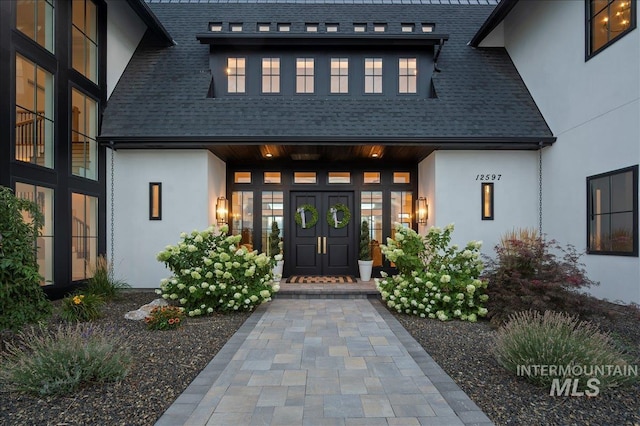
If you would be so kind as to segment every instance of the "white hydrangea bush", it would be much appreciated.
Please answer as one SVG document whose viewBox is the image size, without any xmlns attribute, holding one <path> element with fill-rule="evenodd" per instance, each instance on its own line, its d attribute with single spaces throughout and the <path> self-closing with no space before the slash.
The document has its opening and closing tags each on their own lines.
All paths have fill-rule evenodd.
<svg viewBox="0 0 640 426">
<path fill-rule="evenodd" d="M 484 266 L 480 256 L 481 241 L 471 241 L 462 249 L 450 243 L 454 225 L 448 225 L 443 229 L 433 226 L 424 237 L 411 229 L 396 223 L 394 239 L 388 237 L 387 244 L 381 246 L 382 252 L 388 260 L 395 264 L 399 273 L 391 277 L 382 272 L 382 278 L 375 279 L 377 288 L 388 307 L 402 313 L 419 316 L 423 318 L 436 318 L 442 321 L 453 319 L 474 322 L 480 317 L 487 316 L 487 309 L 482 305 L 489 299 L 486 293 L 487 281 L 479 278 Z"/>
<path fill-rule="evenodd" d="M 240 245 L 241 235 L 227 235 L 229 228 L 225 225 L 217 229 L 212 226 L 203 231 L 195 231 L 180 234 L 181 241 L 175 245 L 170 245 L 157 255 L 157 259 L 165 264 L 174 274 L 170 277 L 162 280 L 159 289 L 155 291 L 164 298 L 180 305 L 190 317 L 209 314 L 215 311 L 252 310 L 256 306 L 271 299 L 272 294 L 279 290 L 279 285 L 274 283 L 272 270 L 275 260 L 263 253 L 252 251 Z"/>
</svg>

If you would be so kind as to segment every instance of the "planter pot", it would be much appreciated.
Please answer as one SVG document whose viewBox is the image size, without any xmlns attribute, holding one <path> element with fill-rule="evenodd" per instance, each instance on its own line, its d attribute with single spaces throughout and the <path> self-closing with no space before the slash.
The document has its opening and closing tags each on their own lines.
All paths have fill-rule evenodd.
<svg viewBox="0 0 640 426">
<path fill-rule="evenodd" d="M 372 278 L 371 277 L 373 262 L 372 260 L 364 261 L 366 260 L 358 260 L 359 272 L 360 277 L 361 281 L 368 281 Z"/>
<path fill-rule="evenodd" d="M 283 270 L 284 260 L 279 260 L 273 268 L 274 281 L 277 282 L 281 281 Z"/>
</svg>

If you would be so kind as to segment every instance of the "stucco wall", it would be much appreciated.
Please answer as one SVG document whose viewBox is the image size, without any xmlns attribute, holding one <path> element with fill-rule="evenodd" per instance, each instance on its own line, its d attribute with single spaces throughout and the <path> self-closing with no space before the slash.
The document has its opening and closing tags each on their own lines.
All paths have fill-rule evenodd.
<svg viewBox="0 0 640 426">
<path fill-rule="evenodd" d="M 224 177 L 224 164 L 207 150 L 117 150 L 114 159 L 114 264 L 116 277 L 127 281 L 133 288 L 157 288 L 161 279 L 169 276 L 169 271 L 155 257 L 166 245 L 178 243 L 180 232 L 189 232 L 195 229 L 203 229 L 210 225 L 217 197 L 225 194 L 212 189 L 224 188 L 224 181 L 218 180 Z M 162 182 L 162 220 L 149 220 L 149 182 Z M 110 171 L 107 178 L 110 193 Z M 110 232 L 110 221 L 108 217 L 108 227 Z M 110 246 L 110 234 L 107 239 Z"/>
<path fill-rule="evenodd" d="M 111 97 L 110 96 L 125 69 L 135 50 L 146 30 L 146 26 L 124 0 L 107 0 L 107 97 Z"/>
<path fill-rule="evenodd" d="M 585 11 L 583 2 L 564 0 L 553 1 L 519 2 L 504 23 L 505 46 L 557 140 L 553 147 L 545 148 L 543 158 L 544 205 L 543 227 L 546 234 L 564 244 L 570 243 L 583 251 L 586 247 L 586 177 L 634 165 L 640 162 L 640 56 L 640 29 L 636 29 L 585 62 Z M 636 258 L 620 256 L 587 255 L 582 258 L 592 279 L 600 281 L 601 285 L 592 289 L 591 293 L 599 297 L 627 302 L 640 302 L 640 261 Z"/>
<path fill-rule="evenodd" d="M 462 245 L 471 240 L 483 240 L 482 252 L 488 255 L 493 255 L 494 247 L 505 232 L 517 228 L 538 228 L 538 153 L 530 151 L 436 151 L 421 163 L 418 174 L 425 166 L 425 170 L 434 169 L 435 201 L 429 205 L 430 214 L 435 219 L 428 224 L 441 227 L 454 222 L 453 242 Z M 481 220 L 481 182 L 494 182 L 494 220 Z M 495 180 L 481 181 L 479 175 L 496 175 Z M 427 232 L 421 226 L 420 233 Z M 423 193 L 423 188 L 419 188 L 419 194 Z M 421 179 L 421 185 L 426 184 Z"/>
</svg>

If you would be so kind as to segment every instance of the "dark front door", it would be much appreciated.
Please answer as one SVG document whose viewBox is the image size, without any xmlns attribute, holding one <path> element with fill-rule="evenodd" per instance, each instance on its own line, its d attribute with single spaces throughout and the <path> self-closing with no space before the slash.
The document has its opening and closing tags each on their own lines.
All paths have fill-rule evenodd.
<svg viewBox="0 0 640 426">
<path fill-rule="evenodd" d="M 290 211 L 288 222 L 293 228 L 288 233 L 290 240 L 287 246 L 293 249 L 288 251 L 288 256 L 285 265 L 289 265 L 288 271 L 292 275 L 356 275 L 356 246 L 357 242 L 353 201 L 354 196 L 353 192 L 290 192 Z M 327 220 L 327 212 L 338 203 L 346 205 L 351 213 L 351 219 L 345 227 L 339 228 L 329 224 Z M 314 226 L 309 226 L 312 216 L 312 212 L 307 210 L 305 214 L 305 228 L 297 224 L 295 220 L 297 210 L 303 205 L 312 205 L 317 211 L 318 219 Z M 342 212 L 338 212 L 338 220 L 342 220 Z"/>
</svg>

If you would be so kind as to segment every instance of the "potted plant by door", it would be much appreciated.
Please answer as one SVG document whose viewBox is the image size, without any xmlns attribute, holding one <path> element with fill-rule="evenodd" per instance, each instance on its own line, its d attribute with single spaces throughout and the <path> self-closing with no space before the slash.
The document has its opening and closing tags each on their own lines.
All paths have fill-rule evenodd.
<svg viewBox="0 0 640 426">
<path fill-rule="evenodd" d="M 364 219 L 362 222 L 360 237 L 359 254 L 358 267 L 359 265 L 359 272 L 361 281 L 368 281 L 371 279 L 372 267 L 373 261 L 371 256 L 370 239 L 368 222 Z"/>
<path fill-rule="evenodd" d="M 284 261 L 282 257 L 281 250 L 280 231 L 277 222 L 273 221 L 272 223 L 271 232 L 269 239 L 269 255 L 277 261 L 273 269 L 274 280 L 279 281 L 282 277 Z"/>
</svg>

